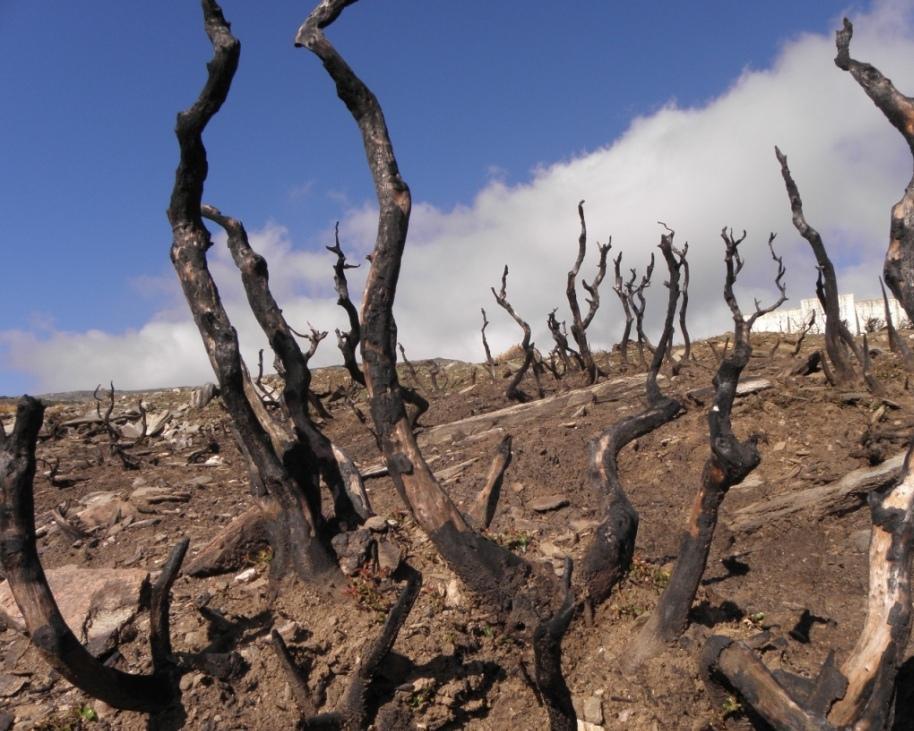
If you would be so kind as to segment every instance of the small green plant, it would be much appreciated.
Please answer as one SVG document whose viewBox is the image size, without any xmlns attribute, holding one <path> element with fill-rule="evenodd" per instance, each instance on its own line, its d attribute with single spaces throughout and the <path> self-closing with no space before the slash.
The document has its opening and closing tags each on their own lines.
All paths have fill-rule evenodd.
<svg viewBox="0 0 914 731">
<path fill-rule="evenodd" d="M 98 721 L 98 716 L 95 710 L 91 706 L 83 705 L 78 708 L 76 712 L 81 721 L 92 722 Z"/>
<path fill-rule="evenodd" d="M 411 695 L 408 702 L 410 707 L 415 710 L 420 710 L 429 704 L 434 695 L 434 690 L 432 686 L 428 686 L 414 691 Z"/>
<path fill-rule="evenodd" d="M 750 615 L 746 618 L 747 622 L 756 625 L 760 625 L 764 620 L 766 616 L 764 612 L 757 612 Z"/>
<path fill-rule="evenodd" d="M 642 615 L 647 611 L 644 606 L 632 602 L 616 606 L 616 612 L 620 618 L 629 618 L 634 619 Z"/>
<path fill-rule="evenodd" d="M 525 531 L 516 531 L 493 535 L 496 542 L 503 547 L 514 552 L 526 553 L 527 549 L 532 541 L 532 536 Z"/>
<path fill-rule="evenodd" d="M 721 705 L 721 709 L 725 717 L 740 713 L 742 710 L 742 704 L 733 696 L 728 696 Z"/>
<path fill-rule="evenodd" d="M 629 573 L 629 579 L 636 584 L 648 585 L 657 591 L 662 591 L 666 588 L 670 581 L 671 573 L 655 565 L 640 559 L 635 558 L 632 563 Z"/>
</svg>

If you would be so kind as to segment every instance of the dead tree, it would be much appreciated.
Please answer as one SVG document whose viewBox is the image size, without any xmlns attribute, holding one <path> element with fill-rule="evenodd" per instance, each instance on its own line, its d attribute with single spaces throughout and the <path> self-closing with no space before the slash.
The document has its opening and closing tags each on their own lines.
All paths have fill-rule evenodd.
<svg viewBox="0 0 914 731">
<path fill-rule="evenodd" d="M 645 346 L 652 354 L 656 350 L 643 330 L 643 322 L 646 306 L 646 300 L 644 294 L 645 289 L 650 286 L 655 260 L 652 252 L 650 262 L 638 285 L 633 286 L 637 275 L 635 270 L 631 269 L 632 277 L 626 285 L 626 292 L 630 307 L 634 315 L 640 364 L 643 368 L 647 365 L 644 354 Z"/>
<path fill-rule="evenodd" d="M 888 120 L 902 135 L 914 156 L 914 99 L 900 93 L 890 80 L 871 64 L 859 61 L 851 57 L 849 48 L 854 28 L 846 17 L 843 22 L 843 28 L 836 33 L 836 65 L 841 69 L 849 72 Z M 906 312 L 909 320 L 914 322 L 914 177 L 911 178 L 901 199 L 892 207 L 889 244 L 884 264 L 884 275 L 885 281 Z"/>
<path fill-rule="evenodd" d="M 311 376 L 308 364 L 325 332 L 321 333 L 311 329 L 309 350 L 303 353 L 295 337 L 296 333 L 288 324 L 269 288 L 269 275 L 266 261 L 251 248 L 243 223 L 224 214 L 213 206 L 204 204 L 201 208 L 202 216 L 218 224 L 226 231 L 228 246 L 234 261 L 240 272 L 249 305 L 276 356 L 278 365 L 283 377 L 282 402 L 293 426 L 295 443 L 306 444 L 320 474 L 333 495 L 335 516 L 338 521 L 354 526 L 370 515 L 370 509 L 363 489 L 358 486 L 353 492 L 343 475 L 338 457 L 340 452 L 311 420 L 308 410 Z M 314 506 L 315 512 L 320 513 L 319 500 Z"/>
<path fill-rule="evenodd" d="M 543 398 L 544 392 L 539 380 L 538 367 L 535 361 L 535 349 L 531 339 L 531 332 L 529 324 L 518 315 L 506 297 L 506 282 L 509 270 L 505 264 L 501 281 L 501 288 L 497 293 L 494 287 L 490 288 L 496 301 L 516 322 L 523 332 L 523 337 L 520 345 L 523 353 L 523 360 L 521 366 L 515 372 L 506 390 L 506 398 L 521 403 L 529 402 L 531 398 L 527 393 L 520 389 L 520 384 L 528 370 L 532 370 L 536 382 L 539 398 Z"/>
<path fill-rule="evenodd" d="M 884 308 L 890 349 L 899 355 L 905 368 L 909 372 L 914 372 L 914 355 L 904 338 L 898 333 L 894 325 L 888 298 L 882 278 L 880 276 L 879 280 L 884 303 Z"/>
<path fill-rule="evenodd" d="M 492 357 L 489 345 L 486 338 L 485 331 L 489 323 L 487 319 L 485 309 L 481 307 L 482 318 L 483 322 L 481 330 L 481 334 L 482 342 L 486 358 L 487 367 L 489 371 L 493 383 L 497 381 L 496 372 L 495 370 L 496 366 L 494 359 Z"/>
<path fill-rule="evenodd" d="M 103 401 L 98 395 L 101 388 L 100 383 L 93 392 L 93 398 L 96 403 L 96 413 L 109 440 L 108 449 L 109 455 L 117 457 L 124 470 L 137 470 L 140 466 L 140 461 L 126 451 L 125 445 L 121 444 L 121 434 L 112 423 L 111 418 L 115 403 L 115 389 L 112 381 L 108 393 L 108 401 L 103 414 L 101 409 Z M 143 437 L 145 437 L 146 428 L 145 419 L 146 415 L 141 403 L 140 410 L 143 421 Z M 104 462 L 104 457 L 99 461 Z"/>
<path fill-rule="evenodd" d="M 724 288 L 724 298 L 730 309 L 734 323 L 733 349 L 721 362 L 714 379 L 715 395 L 708 416 L 711 453 L 704 466 L 700 487 L 695 496 L 685 529 L 681 535 L 678 556 L 669 583 L 662 594 L 655 609 L 626 655 L 626 664 L 631 670 L 660 651 L 664 644 L 678 638 L 687 627 L 689 611 L 705 568 L 717 521 L 719 507 L 731 486 L 738 484 L 760 463 L 755 436 L 741 443 L 731 429 L 731 412 L 741 374 L 751 357 L 750 331 L 757 318 L 776 309 L 787 299 L 783 279 L 785 270 L 782 259 L 775 254 L 773 247 L 774 233 L 768 242 L 772 257 L 777 264 L 775 283 L 780 295 L 776 302 L 762 309 L 756 300 L 755 311 L 749 318 L 744 317 L 732 288 L 744 264 L 737 247 L 745 240 L 745 231 L 738 239 L 725 229 L 721 233 L 724 242 L 726 274 Z"/>
<path fill-rule="evenodd" d="M 614 281 L 613 290 L 618 297 L 622 305 L 625 316 L 625 323 L 622 337 L 619 346 L 622 365 L 626 367 L 629 365 L 627 351 L 634 319 L 631 308 L 628 293 L 632 289 L 636 275 L 633 269 L 631 278 L 628 282 L 624 282 L 620 270 L 622 255 L 621 250 L 613 261 L 614 265 Z"/>
<path fill-rule="evenodd" d="M 866 618 L 856 645 L 839 669 L 830 652 L 814 682 L 783 672 L 776 677 L 745 643 L 721 636 L 713 636 L 707 641 L 701 659 L 702 673 L 713 699 L 719 700 L 725 692 L 734 692 L 763 719 L 775 728 L 829 731 L 840 729 L 885 729 L 891 721 L 898 669 L 904 658 L 910 634 L 912 597 L 910 569 L 914 531 L 914 473 L 911 462 L 913 447 L 908 450 L 899 479 L 887 487 L 871 491 L 868 498 L 873 524 L 869 550 L 869 588 Z"/>
<path fill-rule="evenodd" d="M 639 519 L 622 486 L 618 470 L 618 455 L 626 445 L 673 420 L 683 409 L 681 403 L 661 393 L 657 380 L 665 351 L 671 346 L 676 310 L 679 295 L 680 265 L 672 253 L 673 232 L 662 234 L 659 246 L 669 269 L 668 306 L 663 330 L 648 371 L 646 382 L 646 408 L 639 414 L 625 418 L 611 426 L 590 443 L 589 478 L 601 502 L 601 512 L 604 517 L 586 551 L 581 571 L 582 578 L 586 591 L 585 601 L 591 609 L 608 598 L 615 586 L 629 568 L 634 551 Z"/>
<path fill-rule="evenodd" d="M 604 245 L 597 244 L 599 255 L 598 270 L 591 285 L 582 279 L 582 285 L 589 295 L 587 316 L 582 317 L 576 289 L 576 280 L 586 253 L 587 232 L 582 200 L 578 205 L 578 212 L 581 224 L 581 230 L 578 241 L 578 253 L 574 265 L 567 275 L 566 294 L 572 316 L 571 333 L 578 347 L 578 351 L 588 378 L 588 383 L 595 383 L 600 370 L 596 366 L 586 335 L 586 331 L 593 319 L 599 306 L 599 294 L 598 289 L 606 273 L 606 259 L 611 246 L 611 242 Z"/>
<path fill-rule="evenodd" d="M 850 383 L 857 377 L 847 353 L 848 348 L 861 360 L 861 353 L 852 336 L 840 318 L 837 280 L 834 268 L 818 231 L 809 225 L 805 218 L 799 191 L 789 169 L 786 156 L 775 146 L 775 153 L 780 165 L 790 203 L 794 225 L 800 235 L 808 241 L 813 251 L 821 277 L 820 297 L 825 315 L 825 347 L 828 358 L 831 362 L 837 382 L 842 385 Z"/>
<path fill-rule="evenodd" d="M 221 396 L 253 470 L 256 502 L 269 522 L 269 539 L 275 555 L 270 567 L 275 577 L 291 570 L 304 579 L 339 576 L 335 558 L 329 546 L 329 529 L 320 511 L 319 458 L 308 439 L 294 439 L 272 421 L 258 399 L 240 355 L 237 336 L 220 299 L 219 293 L 207 266 L 206 253 L 213 243 L 201 215 L 203 187 L 208 168 L 202 132 L 226 100 L 238 62 L 240 47 L 215 0 L 203 0 L 205 28 L 213 47 L 213 57 L 207 67 L 207 80 L 195 104 L 178 114 L 176 132 L 181 154 L 167 215 L 173 230 L 171 258 L 218 380 Z M 268 296 L 265 261 L 253 257 L 248 271 L 242 270 L 250 302 L 256 289 L 257 315 L 282 359 L 288 358 L 284 397 L 290 410 L 306 416 L 303 363 L 295 338 L 274 317 Z"/>
<path fill-rule="evenodd" d="M 575 359 L 577 365 L 580 370 L 585 370 L 586 368 L 584 361 L 580 354 L 571 347 L 567 338 L 564 321 L 558 322 L 555 316 L 557 308 L 547 315 L 547 326 L 551 334 L 556 345 L 553 350 L 561 360 L 566 373 L 569 371 L 571 366 L 569 356 Z"/>
<path fill-rule="evenodd" d="M 684 364 L 689 362 L 691 355 L 691 342 L 686 323 L 686 317 L 688 302 L 688 290 L 690 278 L 690 273 L 689 264 L 687 259 L 688 247 L 688 242 L 686 242 L 681 249 L 674 249 L 674 253 L 677 255 L 682 272 L 681 301 L 679 312 L 679 324 L 684 343 L 684 350 L 682 356 L 673 366 L 673 375 L 678 374 Z"/>
<path fill-rule="evenodd" d="M 149 713 L 159 713 L 181 699 L 178 684 L 181 675 L 193 668 L 228 678 L 242 668 L 237 655 L 177 655 L 172 651 L 169 621 L 170 592 L 189 544 L 186 537 L 177 543 L 152 587 L 150 603 L 150 642 L 152 672 L 144 675 L 126 673 L 104 664 L 86 649 L 67 626 L 51 591 L 38 554 L 34 513 L 33 485 L 36 467 L 35 448 L 43 419 L 44 405 L 36 399 L 25 396 L 18 403 L 14 430 L 8 435 L 0 423 L 0 564 L 25 623 L 31 642 L 49 665 L 74 686 L 116 708 Z"/>
<path fill-rule="evenodd" d="M 362 353 L 363 367 L 372 404 L 372 413 L 390 475 L 399 495 L 446 562 L 468 588 L 496 612 L 512 633 L 532 641 L 534 655 L 535 681 L 554 729 L 574 729 L 576 720 L 569 692 L 561 674 L 560 643 L 574 608 L 570 586 L 560 586 L 551 570 L 537 570 L 523 559 L 474 531 L 437 481 L 423 457 L 406 414 L 396 369 L 394 301 L 411 208 L 411 194 L 400 174 L 381 108 L 374 94 L 361 81 L 322 32 L 352 0 L 323 0 L 300 27 L 295 41 L 319 57 L 360 130 L 379 203 L 379 227 L 362 305 Z"/>
<path fill-rule="evenodd" d="M 339 222 L 335 226 L 335 234 L 334 245 L 325 247 L 332 253 L 336 254 L 337 259 L 333 266 L 334 274 L 334 286 L 337 293 L 337 303 L 346 313 L 349 325 L 347 333 L 336 328 L 338 347 L 343 355 L 344 365 L 352 380 L 361 386 L 365 386 L 364 375 L 356 360 L 356 353 L 361 337 L 361 327 L 358 311 L 350 298 L 345 271 L 359 266 L 347 263 L 346 257 L 341 247 L 339 237 Z M 413 369 L 414 378 L 416 385 L 414 389 L 404 389 L 404 399 L 415 409 L 410 417 L 414 426 L 418 424 L 419 418 L 429 410 L 429 402 L 417 391 L 420 386 L 418 377 Z"/>
<path fill-rule="evenodd" d="M 792 352 L 792 356 L 796 357 L 799 353 L 803 342 L 806 336 L 815 323 L 816 317 L 816 311 L 813 310 L 809 321 L 800 331 L 794 344 L 794 348 Z"/>
</svg>

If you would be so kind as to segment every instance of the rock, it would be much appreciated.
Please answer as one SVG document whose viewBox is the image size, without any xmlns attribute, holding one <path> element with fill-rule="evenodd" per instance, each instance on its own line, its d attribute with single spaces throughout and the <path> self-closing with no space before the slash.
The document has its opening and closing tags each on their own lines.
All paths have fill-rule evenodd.
<svg viewBox="0 0 914 731">
<path fill-rule="evenodd" d="M 571 416 L 574 419 L 582 418 L 588 415 L 587 405 L 582 405 L 573 412 Z"/>
<path fill-rule="evenodd" d="M 45 571 L 50 586 L 65 621 L 80 641 L 89 645 L 92 652 L 101 652 L 116 645 L 121 631 L 136 616 L 149 576 L 147 571 L 135 569 L 87 569 L 70 565 Z M 22 633 L 26 631 L 24 620 L 13 597 L 7 581 L 0 584 L 0 615 L 10 627 Z"/>
<path fill-rule="evenodd" d="M 215 396 L 219 395 L 219 389 L 214 383 L 208 383 L 203 386 L 193 391 L 191 395 L 190 406 L 193 409 L 203 409 Z"/>
<path fill-rule="evenodd" d="M 208 485 L 213 483 L 214 479 L 212 475 L 202 475 L 189 479 L 187 482 L 189 485 L 201 488 Z"/>
<path fill-rule="evenodd" d="M 393 541 L 386 538 L 380 538 L 377 542 L 377 553 L 379 568 L 383 571 L 387 571 L 393 573 L 400 565 L 402 558 L 402 551 L 399 545 Z"/>
<path fill-rule="evenodd" d="M 233 583 L 248 583 L 252 581 L 257 575 L 257 571 L 256 567 L 251 567 L 241 572 L 234 577 Z"/>
<path fill-rule="evenodd" d="M 753 488 L 761 486 L 764 482 L 760 475 L 753 473 L 748 476 L 741 482 L 736 486 L 743 488 Z"/>
<path fill-rule="evenodd" d="M 5 711 L 0 711 L 0 731 L 9 731 L 12 727 L 13 723 L 15 719 L 11 714 Z"/>
<path fill-rule="evenodd" d="M 83 527 L 88 531 L 101 526 L 109 527 L 121 521 L 129 518 L 128 522 L 134 519 L 137 513 L 136 507 L 113 492 L 98 492 L 86 496 L 79 501 L 88 506 L 76 514 Z"/>
<path fill-rule="evenodd" d="M 561 508 L 569 505 L 569 499 L 563 495 L 551 495 L 538 498 L 531 502 L 529 508 L 536 512 L 547 512 Z"/>
<path fill-rule="evenodd" d="M 461 607 L 465 605 L 465 599 L 460 587 L 459 581 L 454 577 L 447 585 L 445 597 L 445 606 L 452 608 Z"/>
<path fill-rule="evenodd" d="M 602 724 L 604 719 L 603 715 L 602 700 L 598 697 L 592 696 L 584 699 L 582 704 L 583 720 L 595 724 Z"/>
<path fill-rule="evenodd" d="M 331 539 L 331 544 L 337 556 L 341 571 L 347 576 L 352 575 L 367 562 L 371 541 L 371 535 L 369 530 L 363 527 L 351 532 L 337 534 Z"/>
<path fill-rule="evenodd" d="M 374 532 L 381 533 L 386 532 L 388 528 L 387 520 L 381 516 L 374 515 L 369 517 L 364 523 L 364 527 Z"/>
<path fill-rule="evenodd" d="M 167 488 L 151 486 L 136 488 L 130 495 L 129 499 L 136 507 L 140 512 L 147 513 L 155 512 L 155 506 L 161 503 L 172 502 L 188 502 L 192 495 L 188 492 L 177 491 Z"/>
<path fill-rule="evenodd" d="M 15 696 L 28 682 L 27 678 L 19 676 L 0 674 L 0 698 Z"/>
<path fill-rule="evenodd" d="M 219 455 L 213 455 L 203 462 L 204 466 L 221 466 L 225 464 L 224 459 Z"/>
<path fill-rule="evenodd" d="M 772 451 L 783 451 L 786 447 L 786 442 L 784 441 L 779 441 L 773 446 Z"/>
<path fill-rule="evenodd" d="M 517 481 L 511 483 L 510 489 L 515 493 L 521 493 L 525 488 L 524 483 Z"/>
</svg>

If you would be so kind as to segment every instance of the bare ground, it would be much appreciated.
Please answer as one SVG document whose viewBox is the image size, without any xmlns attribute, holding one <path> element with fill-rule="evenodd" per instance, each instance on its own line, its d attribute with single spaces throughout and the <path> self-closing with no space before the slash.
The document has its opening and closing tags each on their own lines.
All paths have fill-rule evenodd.
<svg viewBox="0 0 914 731">
<path fill-rule="evenodd" d="M 865 394 L 852 398 L 826 384 L 822 375 L 789 377 L 792 346 L 768 334 L 754 336 L 755 354 L 743 378 L 770 378 L 773 387 L 737 400 L 733 416 L 737 434 L 761 436 L 762 464 L 728 495 L 689 629 L 682 640 L 633 675 L 623 676 L 618 661 L 667 582 L 681 531 L 708 452 L 705 404 L 684 395 L 709 384 L 717 361 L 706 342 L 694 345 L 696 360 L 662 386 L 688 408 L 683 416 L 625 449 L 621 457 L 623 483 L 641 518 L 634 567 L 621 587 L 596 613 L 592 627 L 576 616 L 563 645 L 565 675 L 576 701 L 587 705 L 589 718 L 606 729 L 715 729 L 752 727 L 736 704 L 712 708 L 694 662 L 704 638 L 713 632 L 748 638 L 769 631 L 763 660 L 770 665 L 813 676 L 831 648 L 840 660 L 852 648 L 864 616 L 869 515 L 865 507 L 818 519 L 803 512 L 737 535 L 728 526 L 735 511 L 750 504 L 835 480 L 852 470 L 900 452 L 914 422 L 914 404 L 904 372 L 880 335 L 873 337 L 874 371 L 886 386 L 886 399 Z M 36 477 L 36 513 L 44 566 L 133 567 L 155 572 L 180 537 L 191 538 L 191 554 L 250 503 L 246 465 L 236 448 L 218 399 L 201 411 L 188 409 L 190 391 L 177 389 L 142 394 L 151 412 L 171 411 L 165 433 L 132 450 L 142 461 L 139 470 L 126 470 L 109 454 L 104 433 L 86 438 L 87 427 L 62 428 L 39 444 L 40 474 L 57 460 L 59 478 L 78 480 L 63 488 Z M 232 574 L 200 579 L 181 576 L 173 590 L 172 625 L 176 650 L 236 650 L 247 660 L 245 674 L 228 684 L 193 672 L 182 682 L 182 710 L 162 722 L 165 729 L 272 729 L 294 727 L 299 712 L 268 639 L 271 628 L 279 629 L 308 675 L 313 696 L 329 710 L 344 688 L 345 676 L 376 632 L 401 583 L 384 572 L 365 570 L 338 587 L 318 589 L 288 581 L 277 587 L 268 581 L 270 553 L 258 550 L 247 558 L 255 578 L 242 583 Z M 393 538 L 424 577 L 423 589 L 370 698 L 380 728 L 545 728 L 546 716 L 524 676 L 525 648 L 517 646 L 486 609 L 467 596 L 399 502 L 388 478 L 367 482 L 375 512 L 389 519 Z M 514 456 L 490 536 L 534 561 L 581 557 L 599 515 L 586 475 L 588 442 L 608 425 L 640 408 L 639 391 L 623 399 L 600 402 L 512 426 Z M 10 628 L 0 632 L 0 705 L 16 718 L 14 728 L 145 729 L 146 717 L 112 709 L 78 692 L 49 671 L 26 638 Z M 416 364 L 432 408 L 422 420 L 426 428 L 506 407 L 502 366 L 494 384 L 484 367 L 441 361 L 434 389 L 427 364 Z M 155 503 L 133 518 L 94 528 L 88 537 L 74 540 L 52 526 L 51 509 L 73 516 L 89 493 L 112 490 L 125 498 L 144 485 L 189 493 L 187 500 Z M 458 504 L 472 498 L 481 485 L 501 433 L 492 430 L 426 446 L 425 453 Z M 364 468 L 381 462 L 371 431 L 342 400 L 334 402 L 324 431 Z M 121 666 L 138 672 L 147 668 L 146 621 L 142 613 L 120 642 Z M 910 660 L 903 670 L 895 728 L 913 728 Z M 57 424 L 95 409 L 91 400 L 51 405 L 45 422 Z M 340 368 L 315 372 L 315 390 L 330 390 L 348 381 Z M 552 495 L 567 497 L 568 506 L 542 513 L 530 509 L 536 499 Z M 580 386 L 572 376 L 559 382 L 544 378 L 550 393 Z M 118 400 L 115 414 L 135 406 L 137 394 Z M 803 356 L 822 344 L 808 337 Z M 875 431 L 883 437 L 864 445 L 861 438 Z M 363 395 L 355 408 L 369 414 Z M 614 356 L 613 375 L 622 373 Z"/>
</svg>

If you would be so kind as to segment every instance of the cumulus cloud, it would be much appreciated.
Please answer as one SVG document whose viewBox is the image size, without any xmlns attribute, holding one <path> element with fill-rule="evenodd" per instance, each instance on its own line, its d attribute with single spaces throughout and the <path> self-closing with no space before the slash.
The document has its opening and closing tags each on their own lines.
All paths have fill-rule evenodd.
<svg viewBox="0 0 914 731">
<path fill-rule="evenodd" d="M 805 35 L 785 43 L 770 69 L 747 71 L 717 98 L 698 108 L 683 108 L 671 102 L 651 115 L 635 119 L 620 139 L 569 160 L 540 165 L 523 184 L 507 185 L 495 174 L 470 204 L 443 211 L 422 202 L 422 190 L 414 190 L 415 205 L 396 305 L 399 336 L 411 357 L 445 356 L 480 360 L 480 306 L 486 307 L 492 326 L 487 332 L 494 350 L 505 349 L 518 340 L 517 326 L 495 304 L 488 287 L 498 284 L 503 265 L 509 264 L 508 295 L 517 310 L 531 322 L 537 342 L 548 347 L 545 315 L 556 306 L 564 314 L 564 277 L 576 253 L 578 200 L 584 199 L 591 245 L 582 274 L 589 279 L 596 261 L 595 241 L 612 236 L 613 254 L 623 251 L 623 266 L 643 268 L 659 240 L 661 219 L 675 229 L 677 243 L 689 242 L 691 263 L 690 328 L 694 337 L 725 331 L 729 323 L 722 299 L 721 227 L 749 230 L 741 292 L 747 307 L 754 296 L 771 297 L 773 268 L 765 246 L 769 230 L 779 233 L 776 244 L 788 264 L 788 295 L 795 301 L 812 295 L 815 271 L 809 246 L 794 233 L 773 147 L 776 143 L 786 153 L 803 196 L 807 218 L 821 232 L 837 266 L 841 288 L 863 297 L 874 294 L 887 240 L 890 205 L 899 198 L 910 175 L 911 159 L 903 140 L 848 75 L 834 67 L 833 34 Z M 111 378 L 123 388 L 196 383 L 213 378 L 184 302 L 172 297 L 150 323 L 127 333 L 8 332 L 0 334 L 8 365 L 31 374 L 40 390 L 87 387 Z M 309 322 L 325 330 L 345 324 L 330 287 L 330 254 L 296 249 L 287 232 L 277 223 L 253 234 L 251 243 L 269 259 L 274 292 L 297 330 Z M 914 35 L 910 26 L 911 2 L 885 2 L 857 21 L 852 53 L 889 73 L 900 89 L 914 89 Z M 264 341 L 245 305 L 239 280 L 224 246 L 215 246 L 211 264 L 248 358 L 254 357 Z M 361 260 L 373 245 L 377 210 L 369 203 L 353 209 L 341 224 L 341 237 L 352 260 Z M 606 281 L 602 293 L 603 305 L 589 332 L 601 347 L 614 342 L 620 331 L 620 307 Z M 664 295 L 662 264 L 659 260 L 649 306 L 650 324 L 657 327 Z M 332 335 L 320 348 L 317 363 L 339 362 Z M 352 294 L 357 298 L 365 276 L 364 267 L 350 272 Z"/>
</svg>

